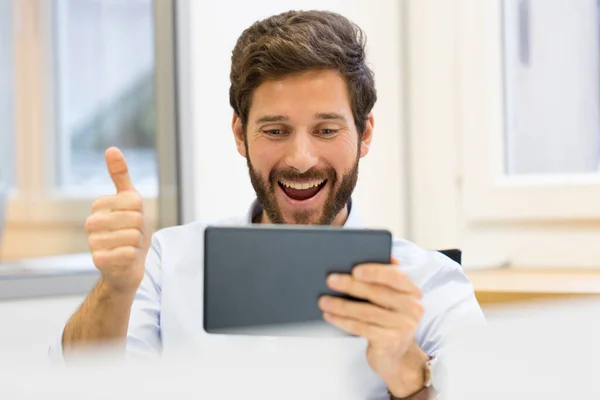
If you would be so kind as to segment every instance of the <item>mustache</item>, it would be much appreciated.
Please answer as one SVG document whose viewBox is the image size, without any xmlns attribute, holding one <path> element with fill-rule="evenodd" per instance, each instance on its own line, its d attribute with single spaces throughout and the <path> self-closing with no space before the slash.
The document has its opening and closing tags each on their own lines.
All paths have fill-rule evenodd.
<svg viewBox="0 0 600 400">
<path fill-rule="evenodd" d="M 275 169 L 270 172 L 269 180 L 272 182 L 276 182 L 280 180 L 315 180 L 326 179 L 333 180 L 335 177 L 335 171 L 333 168 L 323 169 L 316 169 L 314 168 L 302 173 L 301 173 L 296 170 L 292 169 Z"/>
</svg>

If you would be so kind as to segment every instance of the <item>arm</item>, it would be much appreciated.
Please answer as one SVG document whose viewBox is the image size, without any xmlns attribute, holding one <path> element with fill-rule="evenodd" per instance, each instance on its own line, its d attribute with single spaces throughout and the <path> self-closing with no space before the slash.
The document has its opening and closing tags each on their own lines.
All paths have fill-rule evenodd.
<svg viewBox="0 0 600 400">
<path fill-rule="evenodd" d="M 93 351 L 95 356 L 105 356 L 107 352 L 104 345 L 109 346 L 110 353 L 118 357 L 124 356 L 139 359 L 153 358 L 160 355 L 162 350 L 160 331 L 160 307 L 162 274 L 160 262 L 160 241 L 156 236 L 146 256 L 144 277 L 136 292 L 129 295 L 125 293 L 111 290 L 105 281 L 101 278 L 74 315 L 69 320 L 49 349 L 49 356 L 56 362 L 66 361 L 70 358 L 87 351 Z M 102 354 L 97 353 L 102 345 Z"/>
<path fill-rule="evenodd" d="M 89 294 L 75 314 L 71 318 L 65 327 L 62 338 L 63 351 L 65 355 L 73 352 L 80 344 L 109 342 L 119 350 L 124 351 L 130 314 L 135 292 L 115 292 L 101 277 L 96 285 Z"/>
<path fill-rule="evenodd" d="M 471 322 L 483 322 L 483 316 L 470 283 L 458 265 L 448 262 L 447 258 L 428 258 L 427 263 L 418 263 L 419 274 L 414 273 L 416 268 L 409 265 L 405 271 L 380 265 L 365 265 L 355 268 L 351 276 L 329 276 L 328 285 L 332 290 L 367 300 L 367 303 L 324 297 L 320 303 L 325 319 L 345 331 L 368 340 L 367 357 L 369 364 L 387 386 L 390 399 L 435 399 L 434 392 L 443 389 L 439 374 L 432 373 L 433 389 L 426 388 L 427 376 L 426 364 L 430 356 L 442 361 L 444 350 L 442 344 L 456 328 Z"/>
<path fill-rule="evenodd" d="M 144 222 L 142 199 L 133 186 L 125 159 L 119 149 L 109 149 L 106 153 L 107 168 L 116 189 L 116 195 L 101 197 L 92 204 L 92 214 L 87 219 L 85 225 L 88 236 L 88 242 L 94 263 L 101 274 L 99 281 L 67 324 L 63 332 L 62 341 L 63 352 L 67 354 L 94 345 L 113 343 L 117 345 L 117 350 L 124 350 L 133 300 L 145 273 L 144 265 L 151 240 L 150 234 Z"/>
<path fill-rule="evenodd" d="M 430 357 L 424 352 L 421 349 L 415 341 L 406 353 L 401 366 L 400 370 L 397 375 L 403 378 L 399 382 L 398 389 L 392 387 L 388 388 L 388 393 L 390 400 L 433 400 L 437 399 L 433 389 L 425 384 L 430 378 L 430 374 L 426 366 L 426 364 Z"/>
<path fill-rule="evenodd" d="M 428 311 L 424 315 L 416 335 L 416 341 L 423 354 L 437 357 L 437 366 L 432 367 L 433 388 L 424 388 L 423 378 L 413 380 L 414 384 L 412 396 L 404 397 L 405 400 L 437 399 L 440 391 L 443 391 L 446 378 L 446 372 L 444 366 L 446 347 L 457 330 L 467 329 L 471 326 L 479 326 L 485 323 L 485 318 L 474 294 L 474 290 L 470 282 L 460 266 L 453 262 L 449 262 L 435 252 L 431 253 L 443 267 L 426 282 L 428 295 L 423 298 L 423 304 Z M 412 370 L 419 373 L 413 377 L 421 377 L 426 376 L 423 359 L 418 357 L 408 357 L 404 365 L 413 366 Z M 390 391 L 390 400 L 404 399 L 400 396 L 394 397 Z"/>
</svg>

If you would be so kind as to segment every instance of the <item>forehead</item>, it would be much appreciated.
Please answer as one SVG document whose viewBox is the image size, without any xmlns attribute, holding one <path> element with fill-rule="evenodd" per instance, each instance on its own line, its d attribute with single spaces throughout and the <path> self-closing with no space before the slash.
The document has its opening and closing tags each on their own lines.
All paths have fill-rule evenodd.
<svg viewBox="0 0 600 400">
<path fill-rule="evenodd" d="M 253 93 L 249 116 L 250 121 L 260 114 L 285 115 L 289 117 L 307 115 L 313 116 L 317 113 L 330 112 L 336 112 L 351 116 L 350 99 L 346 82 L 338 72 L 333 70 L 324 70 L 322 71 L 312 71 L 299 74 L 286 76 L 280 79 L 263 82 Z"/>
</svg>

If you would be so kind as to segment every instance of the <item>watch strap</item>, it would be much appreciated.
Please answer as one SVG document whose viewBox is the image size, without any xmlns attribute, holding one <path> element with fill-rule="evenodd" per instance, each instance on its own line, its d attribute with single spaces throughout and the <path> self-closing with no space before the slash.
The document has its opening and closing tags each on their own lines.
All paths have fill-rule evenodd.
<svg viewBox="0 0 600 400">
<path fill-rule="evenodd" d="M 402 398 L 394 396 L 391 392 L 388 391 L 389 399 L 392 400 L 434 400 L 436 395 L 436 394 L 432 387 L 423 387 L 422 389 L 408 397 L 404 397 Z"/>
<path fill-rule="evenodd" d="M 437 362 L 437 357 L 430 355 L 424 366 L 424 384 L 422 388 L 417 392 L 407 397 L 401 398 L 394 396 L 388 389 L 388 393 L 390 400 L 429 400 L 435 398 L 435 391 L 433 388 L 433 370 Z"/>
</svg>

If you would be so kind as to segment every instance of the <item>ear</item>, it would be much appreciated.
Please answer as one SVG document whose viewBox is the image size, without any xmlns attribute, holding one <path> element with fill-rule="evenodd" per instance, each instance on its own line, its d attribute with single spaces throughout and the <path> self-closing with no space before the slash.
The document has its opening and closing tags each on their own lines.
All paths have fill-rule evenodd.
<svg viewBox="0 0 600 400">
<path fill-rule="evenodd" d="M 360 144 L 361 148 L 360 149 L 360 158 L 365 157 L 368 153 L 372 139 L 374 126 L 374 118 L 372 113 L 369 113 L 368 118 L 365 125 L 365 129 L 363 132 Z"/>
<path fill-rule="evenodd" d="M 245 140 L 242 123 L 241 119 L 234 112 L 232 120 L 232 129 L 237 149 L 239 153 L 242 157 L 247 157 L 246 151 Z"/>
</svg>

